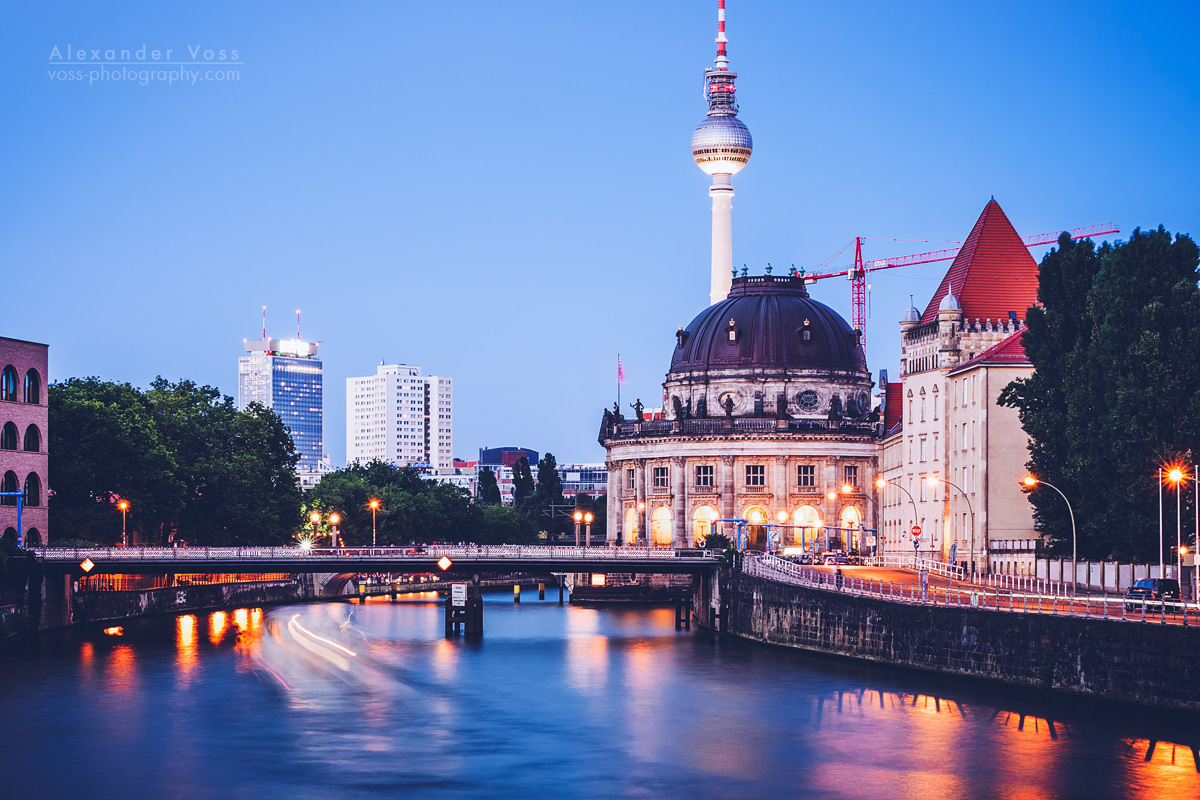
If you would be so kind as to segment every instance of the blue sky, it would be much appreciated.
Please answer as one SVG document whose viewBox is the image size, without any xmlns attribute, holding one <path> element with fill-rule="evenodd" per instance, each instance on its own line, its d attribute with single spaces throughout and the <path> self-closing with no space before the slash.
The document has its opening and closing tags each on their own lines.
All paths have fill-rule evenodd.
<svg viewBox="0 0 1200 800">
<path fill-rule="evenodd" d="M 689 159 L 689 134 L 704 115 L 700 76 L 714 56 L 715 1 L 454 3 L 6 3 L 0 9 L 4 125 L 0 127 L 0 259 L 10 292 L 0 334 L 51 343 L 51 378 L 93 375 L 145 385 L 157 374 L 212 384 L 233 395 L 241 339 L 257 337 L 262 304 L 273 335 L 294 333 L 294 309 L 303 309 L 303 335 L 322 341 L 326 381 L 326 449 L 338 465 L 344 461 L 344 378 L 371 373 L 380 361 L 415 363 L 456 380 L 456 454 L 472 458 L 479 446 L 521 445 L 554 452 L 561 462 L 602 459 L 595 437 L 601 409 L 614 401 L 616 353 L 626 364 L 625 402 L 658 399 L 677 328 L 707 304 L 710 214 L 706 178 Z M 822 3 L 728 0 L 728 32 L 743 118 L 755 137 L 755 156 L 735 181 L 734 259 L 752 268 L 816 265 L 857 235 L 960 241 L 993 194 L 1023 235 L 1104 222 L 1200 233 L 1200 69 L 1193 40 L 1200 18 L 1199 4 L 1182 2 Z M 71 48 L 173 50 L 173 60 L 204 60 L 203 50 L 238 50 L 238 81 L 150 82 L 51 78 L 50 53 Z M 867 357 L 872 370 L 898 368 L 897 325 L 911 292 L 923 306 L 946 264 L 878 273 L 872 281 Z M 849 316 L 849 286 L 841 278 L 816 285 L 813 295 Z M 872 241 L 868 256 L 878 258 L 941 246 Z"/>
</svg>

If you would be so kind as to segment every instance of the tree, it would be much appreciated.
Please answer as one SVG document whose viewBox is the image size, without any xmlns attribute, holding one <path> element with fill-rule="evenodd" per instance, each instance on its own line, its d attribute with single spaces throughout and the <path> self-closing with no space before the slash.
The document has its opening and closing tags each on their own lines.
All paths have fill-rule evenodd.
<svg viewBox="0 0 1200 800">
<path fill-rule="evenodd" d="M 535 487 L 529 462 L 527 456 L 521 456 L 513 466 L 513 483 L 514 505 L 517 509 L 527 510 L 534 497 Z"/>
<path fill-rule="evenodd" d="M 486 506 L 491 505 L 499 505 L 501 502 L 501 494 L 497 482 L 495 474 L 490 467 L 485 466 L 479 471 L 478 490 L 479 498 L 481 503 Z"/>
<path fill-rule="evenodd" d="M 538 510 L 548 509 L 553 505 L 559 505 L 563 504 L 562 482 L 555 457 L 552 453 L 547 452 L 538 462 L 537 484 L 535 490 L 535 500 Z"/>
<path fill-rule="evenodd" d="M 1128 242 L 1096 247 L 1089 241 L 1074 242 L 1064 235 L 1039 266 L 1039 307 L 1030 308 L 1022 344 L 1035 370 L 1030 378 L 1015 381 L 1002 392 L 999 403 L 1017 408 L 1024 430 L 1031 436 L 1029 466 L 1035 475 L 1059 487 L 1074 505 L 1080 557 L 1158 561 L 1157 468 L 1167 462 L 1191 463 L 1200 453 L 1200 353 L 1194 344 L 1200 334 L 1200 290 L 1197 286 L 1198 249 L 1188 236 L 1171 237 L 1162 227 L 1148 234 L 1136 229 Z M 1030 492 L 1036 520 L 1058 554 L 1071 552 L 1071 528 L 1065 503 L 1051 489 Z"/>
</svg>

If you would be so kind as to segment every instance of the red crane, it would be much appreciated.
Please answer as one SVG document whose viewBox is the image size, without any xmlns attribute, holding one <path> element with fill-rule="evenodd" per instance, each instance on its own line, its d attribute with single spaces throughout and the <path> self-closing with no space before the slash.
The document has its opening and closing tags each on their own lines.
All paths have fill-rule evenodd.
<svg viewBox="0 0 1200 800">
<path fill-rule="evenodd" d="M 865 344 L 866 311 L 866 273 L 886 269 L 929 263 L 954 259 L 959 251 L 957 247 L 892 258 L 867 261 L 863 260 L 861 242 L 865 237 L 859 236 L 854 239 L 855 253 L 854 266 L 847 270 L 805 276 L 808 284 L 824 278 L 847 276 L 851 282 L 852 328 L 860 332 L 860 341 Z M 1072 239 L 1078 239 L 1121 232 L 1116 225 L 1112 223 L 1065 230 Z M 1062 232 L 1054 232 L 1021 238 L 1027 248 L 1052 244 L 1058 240 Z M 826 264 L 850 247 L 849 243 L 820 266 Z"/>
</svg>

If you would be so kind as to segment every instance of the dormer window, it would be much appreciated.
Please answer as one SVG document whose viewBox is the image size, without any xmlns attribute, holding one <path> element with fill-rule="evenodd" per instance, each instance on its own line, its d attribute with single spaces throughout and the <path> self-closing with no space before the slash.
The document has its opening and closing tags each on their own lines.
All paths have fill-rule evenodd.
<svg viewBox="0 0 1200 800">
<path fill-rule="evenodd" d="M 802 342 L 807 343 L 811 342 L 812 338 L 812 333 L 810 321 L 809 319 L 805 319 L 803 325 L 798 331 Z"/>
<path fill-rule="evenodd" d="M 728 323 L 727 338 L 728 343 L 735 344 L 738 342 L 738 330 L 736 327 L 735 321 L 731 318 Z"/>
<path fill-rule="evenodd" d="M 676 334 L 677 340 L 677 348 L 682 348 L 688 339 L 688 332 L 684 330 L 682 326 L 679 327 Z"/>
</svg>

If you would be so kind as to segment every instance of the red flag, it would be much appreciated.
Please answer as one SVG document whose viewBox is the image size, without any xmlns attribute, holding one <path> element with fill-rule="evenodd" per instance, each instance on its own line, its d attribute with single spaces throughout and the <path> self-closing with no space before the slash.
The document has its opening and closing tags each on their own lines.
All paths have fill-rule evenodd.
<svg viewBox="0 0 1200 800">
<path fill-rule="evenodd" d="M 617 373 L 617 377 L 618 383 L 625 383 L 626 380 L 621 359 L 618 356 Z"/>
</svg>

